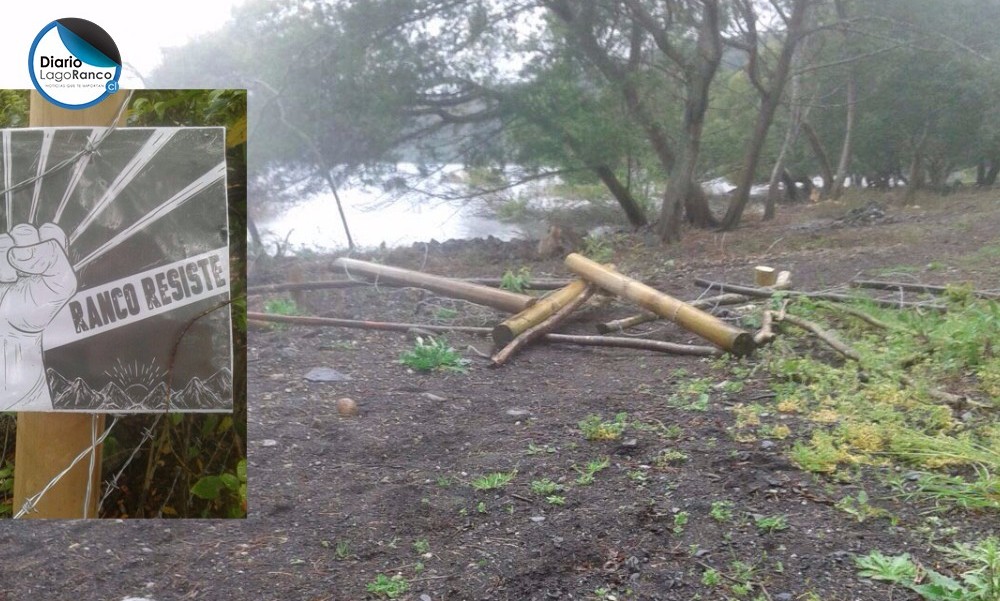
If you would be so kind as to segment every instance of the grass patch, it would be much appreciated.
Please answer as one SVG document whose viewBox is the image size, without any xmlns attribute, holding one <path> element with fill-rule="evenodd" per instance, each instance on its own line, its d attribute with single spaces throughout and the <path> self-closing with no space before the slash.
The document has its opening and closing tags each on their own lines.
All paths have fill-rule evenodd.
<svg viewBox="0 0 1000 601">
<path fill-rule="evenodd" d="M 594 441 L 605 441 L 620 439 L 626 428 L 628 415 L 625 411 L 615 415 L 613 421 L 606 421 L 602 420 L 601 416 L 590 414 L 580 421 L 578 425 L 581 432 L 587 440 Z"/>
<path fill-rule="evenodd" d="M 485 491 L 501 489 L 511 482 L 516 475 L 516 470 L 509 472 L 497 472 L 481 476 L 475 479 L 471 482 L 471 486 L 476 490 Z"/>
</svg>

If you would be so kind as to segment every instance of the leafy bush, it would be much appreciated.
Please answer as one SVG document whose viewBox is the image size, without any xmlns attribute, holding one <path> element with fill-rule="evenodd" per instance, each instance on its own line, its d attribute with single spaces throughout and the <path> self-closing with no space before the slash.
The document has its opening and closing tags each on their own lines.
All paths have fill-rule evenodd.
<svg viewBox="0 0 1000 601">
<path fill-rule="evenodd" d="M 461 372 L 465 372 L 470 361 L 464 358 L 442 338 L 435 339 L 431 338 L 426 341 L 421 337 L 417 337 L 414 348 L 403 353 L 400 358 L 400 362 L 417 371 L 432 371 L 438 369 Z"/>
</svg>

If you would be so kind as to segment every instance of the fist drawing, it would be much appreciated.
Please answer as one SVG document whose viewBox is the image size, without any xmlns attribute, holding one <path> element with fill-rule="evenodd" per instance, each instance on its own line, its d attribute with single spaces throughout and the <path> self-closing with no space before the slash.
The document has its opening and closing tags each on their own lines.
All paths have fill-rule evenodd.
<svg viewBox="0 0 1000 601">
<path fill-rule="evenodd" d="M 30 406 L 34 408 L 51 408 L 51 399 L 46 378 L 43 360 L 42 333 L 76 292 L 77 280 L 67 255 L 67 236 L 58 225 L 50 223 L 39 226 L 24 223 L 13 226 L 8 233 L 0 234 L 0 349 L 3 355 L 3 370 L 0 374 L 0 411 L 14 411 Z"/>
</svg>

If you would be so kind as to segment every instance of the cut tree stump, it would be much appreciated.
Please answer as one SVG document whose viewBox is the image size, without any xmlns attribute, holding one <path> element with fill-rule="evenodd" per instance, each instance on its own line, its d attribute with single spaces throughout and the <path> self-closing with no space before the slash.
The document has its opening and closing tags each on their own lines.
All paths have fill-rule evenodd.
<svg viewBox="0 0 1000 601">
<path fill-rule="evenodd" d="M 775 285 L 777 281 L 777 273 L 775 269 L 770 266 L 756 266 L 754 270 L 754 281 L 757 286 L 766 287 L 771 287 Z"/>
<path fill-rule="evenodd" d="M 730 325 L 707 313 L 671 296 L 656 290 L 640 282 L 609 269 L 577 253 L 572 253 L 565 258 L 565 264 L 570 270 L 607 291 L 626 298 L 655 313 L 674 322 L 725 350 L 738 356 L 747 355 L 754 349 L 753 337 L 750 333 Z"/>
</svg>

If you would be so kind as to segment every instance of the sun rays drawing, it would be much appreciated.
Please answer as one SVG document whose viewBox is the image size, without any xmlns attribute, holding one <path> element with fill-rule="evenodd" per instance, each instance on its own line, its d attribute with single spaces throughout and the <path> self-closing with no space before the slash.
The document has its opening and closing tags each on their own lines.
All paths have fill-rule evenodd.
<svg viewBox="0 0 1000 601">
<path fill-rule="evenodd" d="M 229 271 L 224 128 L 71 128 L 0 129 L 0 205 L 3 211 L 0 234 L 0 411 L 45 411 L 58 410 L 104 412 L 187 411 L 230 411 L 232 406 L 231 339 L 228 307 Z"/>
</svg>

